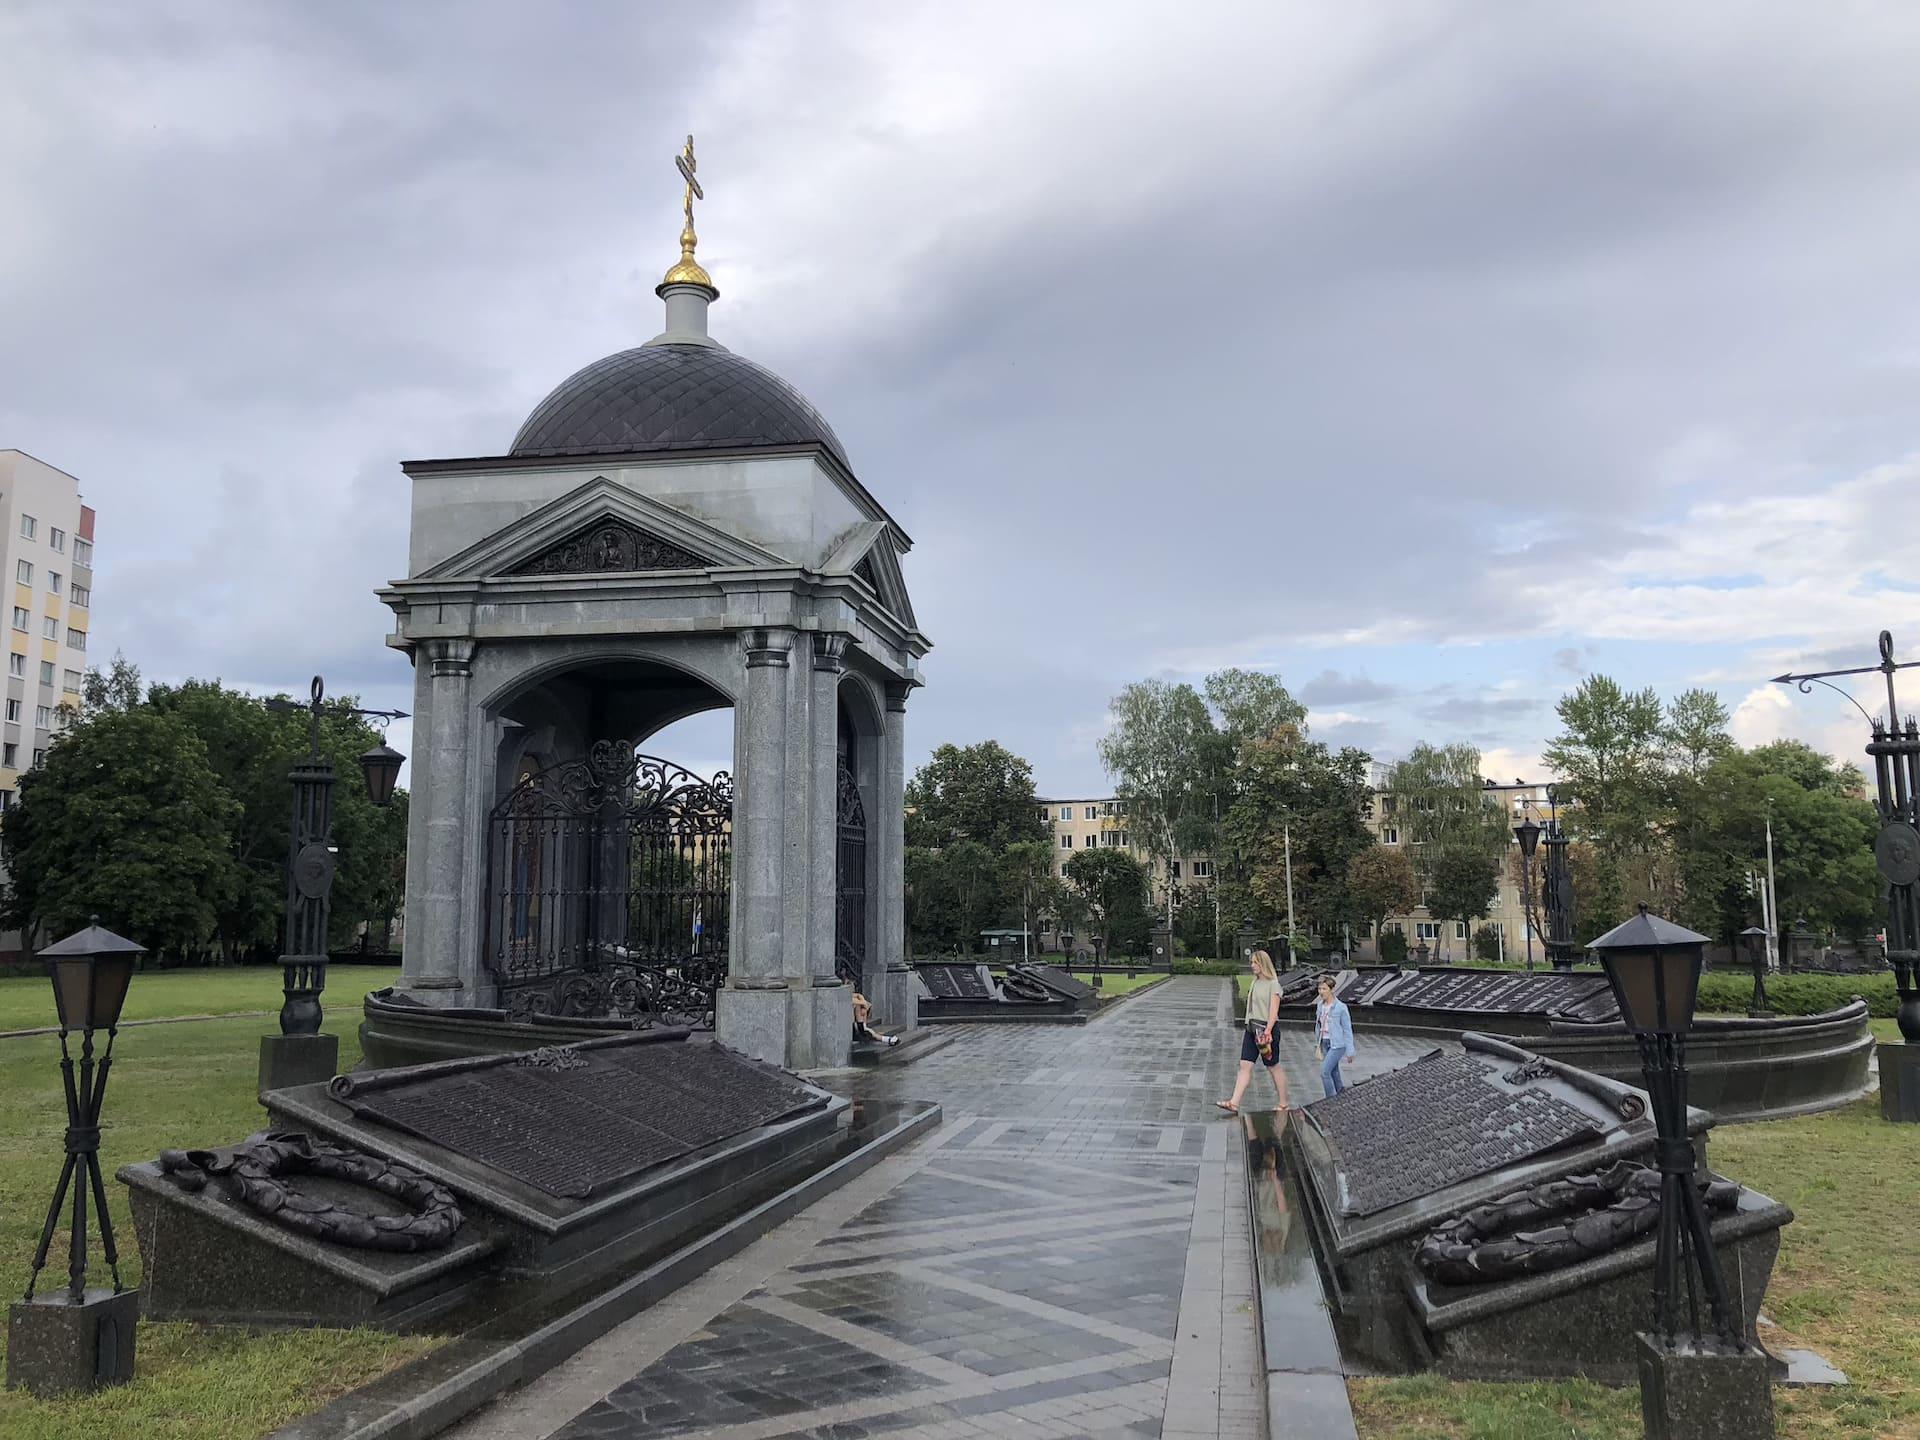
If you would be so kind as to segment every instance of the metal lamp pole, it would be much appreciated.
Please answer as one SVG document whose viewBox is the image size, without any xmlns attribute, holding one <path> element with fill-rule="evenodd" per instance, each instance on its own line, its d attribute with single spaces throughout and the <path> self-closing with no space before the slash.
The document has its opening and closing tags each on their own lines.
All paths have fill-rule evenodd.
<svg viewBox="0 0 1920 1440">
<path fill-rule="evenodd" d="M 1523 926 L 1526 940 L 1526 968 L 1529 973 L 1534 969 L 1532 910 L 1532 874 L 1534 857 L 1542 828 L 1528 815 L 1520 825 L 1513 826 L 1513 834 L 1520 847 L 1522 855 Z"/>
<path fill-rule="evenodd" d="M 308 704 L 275 697 L 264 702 L 274 711 L 308 710 L 310 717 L 310 754 L 290 771 L 293 793 L 284 955 L 284 1004 L 279 1018 L 283 1036 L 317 1036 L 322 1022 L 321 995 L 325 987 L 331 887 L 335 869 L 331 837 L 333 766 L 320 749 L 320 724 L 326 694 L 322 676 L 312 678 Z M 389 804 L 404 756 L 382 743 L 359 757 L 371 801 L 382 808 Z M 405 711 L 341 707 L 348 713 L 384 721 L 408 717 Z"/>
</svg>

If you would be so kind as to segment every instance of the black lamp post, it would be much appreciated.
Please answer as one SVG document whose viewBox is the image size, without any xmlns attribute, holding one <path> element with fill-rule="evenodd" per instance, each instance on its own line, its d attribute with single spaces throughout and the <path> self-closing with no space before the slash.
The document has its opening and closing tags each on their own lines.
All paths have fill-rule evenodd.
<svg viewBox="0 0 1920 1440">
<path fill-rule="evenodd" d="M 1530 973 L 1533 969 L 1532 877 L 1534 857 L 1542 829 L 1529 815 L 1521 824 L 1513 827 L 1513 834 L 1520 847 L 1523 859 L 1522 875 L 1523 903 L 1523 926 L 1526 942 L 1526 968 Z"/>
<path fill-rule="evenodd" d="M 1739 934 L 1746 946 L 1753 975 L 1753 989 L 1749 1010 L 1756 1015 L 1771 1014 L 1770 1006 L 1765 987 L 1766 960 L 1765 945 L 1767 931 L 1759 926 L 1749 926 Z"/>
<path fill-rule="evenodd" d="M 1773 1435 L 1770 1364 L 1763 1351 L 1748 1344 L 1729 1300 L 1695 1174 L 1695 1154 L 1687 1134 L 1685 1036 L 1693 1021 L 1707 937 L 1650 914 L 1643 903 L 1635 916 L 1591 943 L 1603 963 L 1625 1025 L 1636 1037 L 1656 1128 L 1655 1157 L 1661 1181 L 1654 1263 L 1654 1331 L 1638 1336 L 1644 1433 L 1653 1440 L 1742 1440 Z M 1714 1334 L 1701 1330 L 1700 1291 L 1705 1290 Z M 1679 1287 L 1684 1283 L 1688 1324 L 1679 1324 Z"/>
<path fill-rule="evenodd" d="M 282 957 L 284 1003 L 280 1015 L 281 1043 L 270 1037 L 263 1041 L 260 1077 L 261 1090 L 331 1077 L 338 1041 L 323 1044 L 321 995 L 325 987 L 331 887 L 336 869 L 331 836 L 333 765 L 320 750 L 320 726 L 325 694 L 323 678 L 317 675 L 312 679 L 308 704 L 275 697 L 265 703 L 275 711 L 308 710 L 310 717 L 310 752 L 290 773 L 294 802 L 289 854 L 285 946 Z M 383 743 L 361 754 L 360 763 L 369 800 L 383 808 L 390 803 L 404 756 Z M 386 720 L 406 718 L 407 712 L 344 707 L 351 714 Z"/>
<path fill-rule="evenodd" d="M 44 950 L 55 997 L 67 1118 L 64 1163 L 33 1260 L 24 1299 L 11 1314 L 7 1384 L 46 1393 L 89 1388 L 131 1379 L 137 1298 L 123 1289 L 98 1153 L 101 1112 L 117 1026 L 141 946 L 99 926 L 95 923 Z M 36 1301 L 35 1290 L 70 1194 L 68 1285 L 63 1295 Z M 88 1292 L 86 1284 L 89 1201 L 97 1215 L 103 1253 L 113 1280 L 112 1292 Z M 82 1038 L 77 1068 L 69 1046 L 69 1036 L 77 1030 Z M 103 1028 L 108 1036 L 104 1050 L 95 1061 L 95 1033 Z"/>
</svg>

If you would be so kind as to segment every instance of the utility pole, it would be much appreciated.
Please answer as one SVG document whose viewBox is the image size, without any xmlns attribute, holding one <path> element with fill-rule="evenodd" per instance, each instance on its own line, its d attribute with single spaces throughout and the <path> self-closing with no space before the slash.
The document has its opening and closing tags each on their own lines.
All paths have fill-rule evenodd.
<svg viewBox="0 0 1920 1440">
<path fill-rule="evenodd" d="M 1775 890 L 1775 878 L 1771 821 L 1771 797 L 1767 802 L 1766 825 L 1767 878 L 1767 949 L 1769 970 L 1777 971 L 1779 967 L 1777 898 Z"/>
<path fill-rule="evenodd" d="M 1283 822 L 1283 832 L 1288 920 L 1289 948 L 1291 950 L 1291 937 L 1296 931 L 1290 839 L 1290 822 Z"/>
</svg>

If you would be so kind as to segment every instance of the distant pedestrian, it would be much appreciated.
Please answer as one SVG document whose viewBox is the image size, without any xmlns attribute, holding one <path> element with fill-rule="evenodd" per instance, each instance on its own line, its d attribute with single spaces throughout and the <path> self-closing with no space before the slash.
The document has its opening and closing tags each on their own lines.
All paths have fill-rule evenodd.
<svg viewBox="0 0 1920 1440">
<path fill-rule="evenodd" d="M 1277 1094 L 1277 1111 L 1283 1114 L 1289 1109 L 1285 1072 L 1279 1065 L 1278 1040 L 1275 1030 L 1282 995 L 1271 957 L 1265 949 L 1255 949 L 1248 955 L 1252 977 L 1241 1034 L 1241 1046 L 1237 1080 L 1231 1098 L 1215 1102 L 1217 1107 L 1231 1114 L 1237 1114 L 1257 1060 L 1265 1064 Z"/>
<path fill-rule="evenodd" d="M 1331 1097 L 1346 1089 L 1340 1066 L 1352 1062 L 1354 1042 L 1350 1013 L 1346 1004 L 1336 997 L 1334 976 L 1323 975 L 1318 982 L 1318 999 L 1316 1003 L 1316 1034 L 1321 1060 L 1321 1075 L 1325 1097 Z"/>
</svg>

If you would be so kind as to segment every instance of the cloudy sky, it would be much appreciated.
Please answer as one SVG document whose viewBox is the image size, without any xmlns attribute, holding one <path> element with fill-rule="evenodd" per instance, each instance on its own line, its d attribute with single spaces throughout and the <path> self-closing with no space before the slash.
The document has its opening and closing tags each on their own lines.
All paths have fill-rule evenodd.
<svg viewBox="0 0 1920 1440">
<path fill-rule="evenodd" d="M 1861 722 L 1844 701 L 1765 685 L 1789 663 L 1865 663 L 1883 626 L 1920 651 L 1920 8 L 1907 4 L 991 4 L 59 3 L 0 7 L 0 439 L 77 475 L 100 514 L 97 649 L 120 648 L 150 676 L 296 688 L 315 669 L 373 703 L 407 705 L 412 683 L 372 588 L 404 571 L 407 458 L 500 453 L 529 409 L 567 373 L 661 328 L 653 285 L 676 252 L 675 148 L 693 130 L 708 191 L 700 252 L 721 290 L 715 336 L 791 378 L 832 420 L 862 478 L 917 540 L 906 571 L 934 651 L 909 717 L 915 750 L 996 736 L 1032 760 L 1042 793 L 1096 792 L 1107 699 L 1128 680 L 1242 665 L 1276 670 L 1311 706 L 1316 734 L 1392 756 L 1420 739 L 1473 741 L 1497 775 L 1532 774 L 1558 695 L 1592 670 L 1662 690 L 1717 687 L 1747 741 L 1793 733 L 1854 754 Z M 696 726 L 670 739 L 687 759 L 724 754 L 725 740 Z"/>
</svg>

